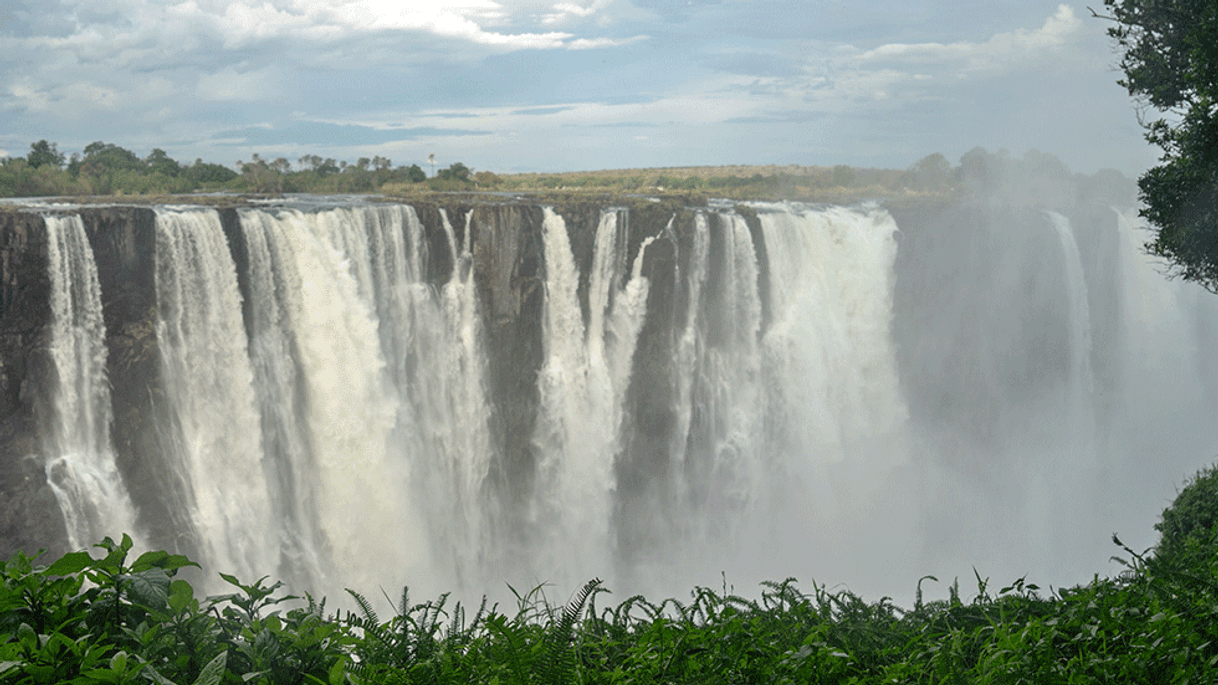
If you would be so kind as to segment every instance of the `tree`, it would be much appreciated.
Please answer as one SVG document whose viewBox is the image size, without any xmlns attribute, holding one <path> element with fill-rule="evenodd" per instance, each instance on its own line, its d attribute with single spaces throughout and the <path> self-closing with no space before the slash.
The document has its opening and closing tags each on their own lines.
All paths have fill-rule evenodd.
<svg viewBox="0 0 1218 685">
<path fill-rule="evenodd" d="M 854 169 L 846 165 L 837 165 L 832 169 L 833 181 L 836 186 L 845 188 L 853 185 L 856 178 L 856 174 Z"/>
<path fill-rule="evenodd" d="M 112 170 L 118 170 L 122 169 L 137 171 L 143 170 L 145 166 L 143 161 L 131 151 L 113 144 L 98 141 L 85 146 L 82 164 L 88 165 L 92 164 Z"/>
<path fill-rule="evenodd" d="M 257 192 L 282 192 L 282 175 L 270 164 L 257 153 L 253 153 L 249 163 L 239 161 L 237 165 L 241 170 L 243 177 L 251 189 Z"/>
<path fill-rule="evenodd" d="M 31 144 L 31 150 L 27 157 L 27 162 L 31 167 L 36 168 L 46 165 L 48 165 L 56 169 L 62 168 L 65 161 L 65 155 L 57 150 L 57 144 L 53 143 L 49 143 L 45 139 Z"/>
<path fill-rule="evenodd" d="M 147 158 L 144 161 L 150 171 L 163 174 L 170 177 L 177 177 L 181 172 L 181 167 L 178 162 L 169 157 L 165 151 L 159 148 L 154 148 Z"/>
<path fill-rule="evenodd" d="M 226 183 L 238 177 L 238 173 L 227 167 L 217 164 L 203 162 L 201 158 L 195 160 L 193 165 L 184 169 L 185 175 L 196 183 L 213 184 L 219 184 Z"/>
<path fill-rule="evenodd" d="M 425 171 L 420 168 L 417 164 L 413 164 L 406 169 L 406 179 L 412 183 L 419 183 L 427 180 L 427 176 Z"/>
<path fill-rule="evenodd" d="M 1122 53 L 1119 65 L 1125 76 L 1119 82 L 1140 105 L 1169 115 L 1143 122 L 1147 140 L 1163 149 L 1161 164 L 1147 171 L 1138 181 L 1143 208 L 1141 212 L 1157 235 L 1148 245 L 1151 252 L 1168 260 L 1174 274 L 1218 293 L 1218 4 L 1211 0 L 1103 0 L 1110 14 L 1104 17 L 1114 22 L 1107 32 Z"/>
<path fill-rule="evenodd" d="M 934 153 L 919 160 L 902 175 L 902 182 L 905 187 L 921 192 L 937 192 L 949 189 L 951 185 L 952 165 L 941 153 Z"/>
<path fill-rule="evenodd" d="M 446 169 L 440 170 L 437 175 L 438 178 L 446 180 L 455 180 L 464 182 L 469 181 L 472 171 L 467 166 L 460 162 L 456 162 Z"/>
</svg>

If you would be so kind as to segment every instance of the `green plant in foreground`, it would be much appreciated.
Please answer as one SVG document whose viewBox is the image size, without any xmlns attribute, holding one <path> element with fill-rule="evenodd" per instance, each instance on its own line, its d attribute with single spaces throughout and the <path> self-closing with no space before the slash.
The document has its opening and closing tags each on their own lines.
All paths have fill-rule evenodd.
<svg viewBox="0 0 1218 685">
<path fill-rule="evenodd" d="M 1161 534 L 1155 553 L 1156 557 L 1162 560 L 1182 552 L 1191 539 L 1218 552 L 1218 464 L 1199 471 L 1188 481 L 1169 507 L 1163 511 L 1161 520 L 1155 527 Z"/>
<path fill-rule="evenodd" d="M 358 611 L 326 617 L 323 602 L 281 594 L 282 584 L 262 578 L 250 584 L 221 573 L 233 592 L 200 600 L 176 573 L 193 562 L 164 552 L 150 552 L 129 563 L 130 539 L 102 541 L 100 556 L 75 551 L 45 567 L 20 552 L 0 568 L 0 684 L 347 685 L 479 683 L 489 685 L 590 685 L 744 683 L 804 684 L 955 683 L 981 684 L 1212 683 L 1218 670 L 1218 556 L 1203 519 L 1211 501 L 1193 499 L 1212 483 L 1198 476 L 1163 516 L 1184 531 L 1178 548 L 1162 543 L 1154 554 L 1137 553 L 1119 542 L 1126 570 L 1118 576 L 1045 593 L 1022 577 L 995 592 L 989 580 L 974 570 L 977 591 L 969 598 L 954 581 L 941 599 L 926 599 L 920 579 L 913 609 L 901 609 L 886 597 L 876 602 L 814 583 L 810 592 L 800 591 L 794 579 L 763 583 L 759 600 L 699 586 L 687 598 L 653 602 L 636 595 L 615 605 L 597 606 L 605 589 L 598 579 L 586 583 L 563 605 L 550 605 L 540 586 L 516 595 L 514 612 L 482 603 L 471 617 L 447 596 L 415 604 L 404 589 L 390 619 L 382 620 L 362 594 L 348 590 Z"/>
<path fill-rule="evenodd" d="M 126 535 L 119 544 L 108 538 L 98 545 L 105 554 L 97 559 L 86 551 L 68 553 L 48 567 L 34 566 L 35 558 L 18 553 L 4 565 L 4 583 L 0 590 L 0 682 L 17 684 L 76 683 L 183 685 L 323 683 L 337 684 L 343 682 L 350 638 L 342 626 L 323 617 L 323 607 L 313 602 L 285 613 L 264 610 L 293 597 L 273 597 L 280 583 L 244 585 L 231 576 L 221 576 L 241 592 L 209 598 L 200 604 L 188 582 L 172 577 L 184 566 L 198 566 L 183 556 L 160 551 L 146 552 L 127 565 L 132 540 Z"/>
</svg>

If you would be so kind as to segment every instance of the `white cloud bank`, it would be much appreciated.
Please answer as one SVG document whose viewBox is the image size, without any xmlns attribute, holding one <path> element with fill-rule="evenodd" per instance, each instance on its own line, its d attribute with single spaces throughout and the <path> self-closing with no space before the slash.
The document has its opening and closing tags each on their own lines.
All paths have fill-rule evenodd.
<svg viewBox="0 0 1218 685">
<path fill-rule="evenodd" d="M 960 68 L 972 71 L 1005 69 L 1019 64 L 1042 59 L 1046 52 L 1062 48 L 1082 26 L 1069 5 L 1061 4 L 1040 28 L 1030 31 L 1023 29 L 996 34 L 983 43 L 969 42 L 908 44 L 896 43 L 883 45 L 860 54 L 857 59 L 860 64 L 879 63 L 915 67 L 919 65 Z"/>
<path fill-rule="evenodd" d="M 839 34 L 825 25 L 820 4 L 780 0 L 726 0 L 693 4 L 634 0 L 112 0 L 102 9 L 83 0 L 46 4 L 44 16 L 19 11 L 0 46 L 0 132 L 0 147 L 19 150 L 36 138 L 57 139 L 66 150 L 98 138 L 135 148 L 163 147 L 178 157 L 217 159 L 276 149 L 341 157 L 383 155 L 408 159 L 441 142 L 450 150 L 469 150 L 465 162 L 483 168 L 569 168 L 629 164 L 856 161 L 868 149 L 866 164 L 951 150 L 950 139 L 967 138 L 960 145 L 1025 146 L 1050 128 L 1028 111 L 1054 112 L 1053 126 L 1082 141 L 1085 131 L 1118 131 L 1115 123 L 1096 124 L 1094 106 L 1085 113 L 1060 95 L 1067 81 L 1104 87 L 1114 79 L 1102 30 L 1079 19 L 1082 7 L 1034 0 L 987 36 L 961 22 L 919 26 L 893 22 L 858 31 L 859 17 L 891 15 L 884 0 L 862 0 Z M 1110 119 L 1126 114 L 1124 96 L 1114 85 Z M 261 123 L 268 127 L 265 137 L 236 135 Z M 1143 145 L 1135 127 L 1132 146 Z"/>
</svg>

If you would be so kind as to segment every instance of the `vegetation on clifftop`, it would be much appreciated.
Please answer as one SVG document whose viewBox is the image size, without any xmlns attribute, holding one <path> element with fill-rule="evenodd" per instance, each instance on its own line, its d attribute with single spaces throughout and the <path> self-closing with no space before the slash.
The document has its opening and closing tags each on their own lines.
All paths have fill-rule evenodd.
<svg viewBox="0 0 1218 685">
<path fill-rule="evenodd" d="M 906 169 L 865 169 L 846 166 L 726 166 L 612 170 L 586 172 L 501 174 L 474 170 L 459 161 L 429 177 L 417 164 L 395 167 L 386 157 L 361 158 L 353 164 L 305 154 L 294 164 L 286 158 L 266 159 L 256 154 L 232 168 L 199 160 L 190 165 L 180 164 L 158 148 L 143 157 L 111 143 L 93 142 L 80 154 L 64 155 L 55 144 L 42 140 L 32 144 L 27 157 L 0 159 L 0 197 L 81 196 L 164 196 L 197 192 L 350 194 L 375 193 L 397 198 L 415 198 L 429 193 L 486 192 L 571 197 L 641 195 L 688 199 L 690 204 L 704 204 L 709 197 L 736 200 L 794 200 L 841 203 L 869 200 L 937 200 L 975 192 L 987 192 L 1012 178 L 1037 177 L 1039 186 L 1022 190 L 1040 193 L 1049 207 L 1064 188 L 1090 179 L 1111 181 L 1116 172 L 1102 172 L 1093 177 L 1072 174 L 1053 156 L 1032 151 L 1019 160 L 1004 152 L 990 153 L 975 147 L 954 166 L 940 153 L 928 155 Z"/>
<path fill-rule="evenodd" d="M 916 604 L 906 611 L 886 598 L 870 603 L 851 593 L 814 585 L 808 593 L 791 580 L 763 584 L 760 600 L 698 587 L 687 600 L 667 599 L 657 605 L 638 595 L 607 606 L 601 581 L 591 580 L 562 607 L 547 602 L 541 589 L 518 595 L 515 608 L 482 605 L 475 611 L 441 598 L 415 604 L 404 589 L 390 619 L 382 619 L 365 596 L 350 592 L 358 611 L 326 615 L 324 602 L 290 597 L 264 578 L 249 584 L 223 574 L 233 593 L 204 598 L 176 574 L 194 564 L 182 556 L 152 551 L 130 561 L 131 539 L 102 541 L 99 554 L 72 552 L 47 567 L 20 553 L 3 565 L 0 592 L 0 681 L 7 683 L 152 683 L 156 685 L 430 683 L 1064 683 L 1211 683 L 1218 664 L 1218 529 L 1212 521 L 1215 469 L 1199 473 L 1164 514 L 1164 539 L 1154 554 L 1138 553 L 1121 544 L 1125 574 L 1047 593 L 1021 578 L 995 592 L 979 576 L 971 599 L 953 582 L 945 599 L 924 601 L 922 587 L 934 578 L 919 579 Z"/>
</svg>

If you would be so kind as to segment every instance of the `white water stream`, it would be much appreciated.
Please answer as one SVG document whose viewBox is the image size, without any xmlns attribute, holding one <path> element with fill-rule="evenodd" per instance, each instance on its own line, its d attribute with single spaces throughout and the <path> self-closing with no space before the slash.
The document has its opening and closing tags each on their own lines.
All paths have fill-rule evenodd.
<svg viewBox="0 0 1218 685">
<path fill-rule="evenodd" d="M 597 575 L 617 591 L 672 595 L 726 578 L 740 586 L 791 575 L 897 595 L 926 573 L 965 576 L 973 565 L 1004 582 L 1029 572 L 1080 582 L 1107 562 L 1107 534 L 1150 524 L 1173 487 L 1217 441 L 1198 426 L 1212 425 L 1218 373 L 1204 332 L 1218 330 L 1218 306 L 1197 290 L 1166 281 L 1137 249 L 1132 219 L 1114 216 L 1115 233 L 1081 233 L 1064 214 L 1046 213 L 1038 223 L 974 231 L 918 268 L 937 274 L 925 284 L 898 281 L 899 228 L 879 209 L 755 203 L 753 225 L 736 211 L 703 209 L 653 235 L 634 235 L 627 210 L 604 209 L 591 237 L 589 271 L 581 275 L 567 222 L 551 208 L 539 212 L 544 268 L 531 287 L 541 288 L 540 354 L 528 489 L 514 505 L 493 475 L 502 466 L 480 289 L 477 212 L 439 215 L 442 235 L 430 237 L 415 209 L 400 205 L 239 211 L 240 266 L 216 211 L 160 209 L 156 215 L 157 322 L 169 463 L 190 528 L 180 533 L 208 566 L 250 580 L 267 574 L 334 597 L 344 588 L 490 593 L 503 583 L 556 583 L 558 597 Z M 80 219 L 50 216 L 57 416 L 46 432 L 47 468 L 76 546 L 133 524 L 107 435 L 110 420 L 100 290 Z M 682 244 L 671 327 L 648 344 L 671 350 L 671 363 L 638 373 L 654 287 L 646 257 Z M 631 452 L 644 421 L 631 401 L 640 387 L 670 401 L 654 464 Z M 929 299 L 897 298 L 901 287 L 941 294 Z M 648 475 L 652 483 L 620 482 L 623 473 Z M 1158 477 L 1158 495 L 1146 496 L 1145 482 Z"/>
<path fill-rule="evenodd" d="M 46 217 L 52 322 L 50 353 L 56 375 L 51 416 L 42 419 L 51 425 L 44 432 L 47 479 L 57 499 L 66 524 L 70 547 L 76 548 L 91 545 L 108 536 L 117 541 L 125 532 L 139 539 L 133 505 L 117 469 L 110 434 L 112 415 L 106 367 L 107 353 L 101 295 L 97 269 L 83 223 L 78 215 Z"/>
</svg>

